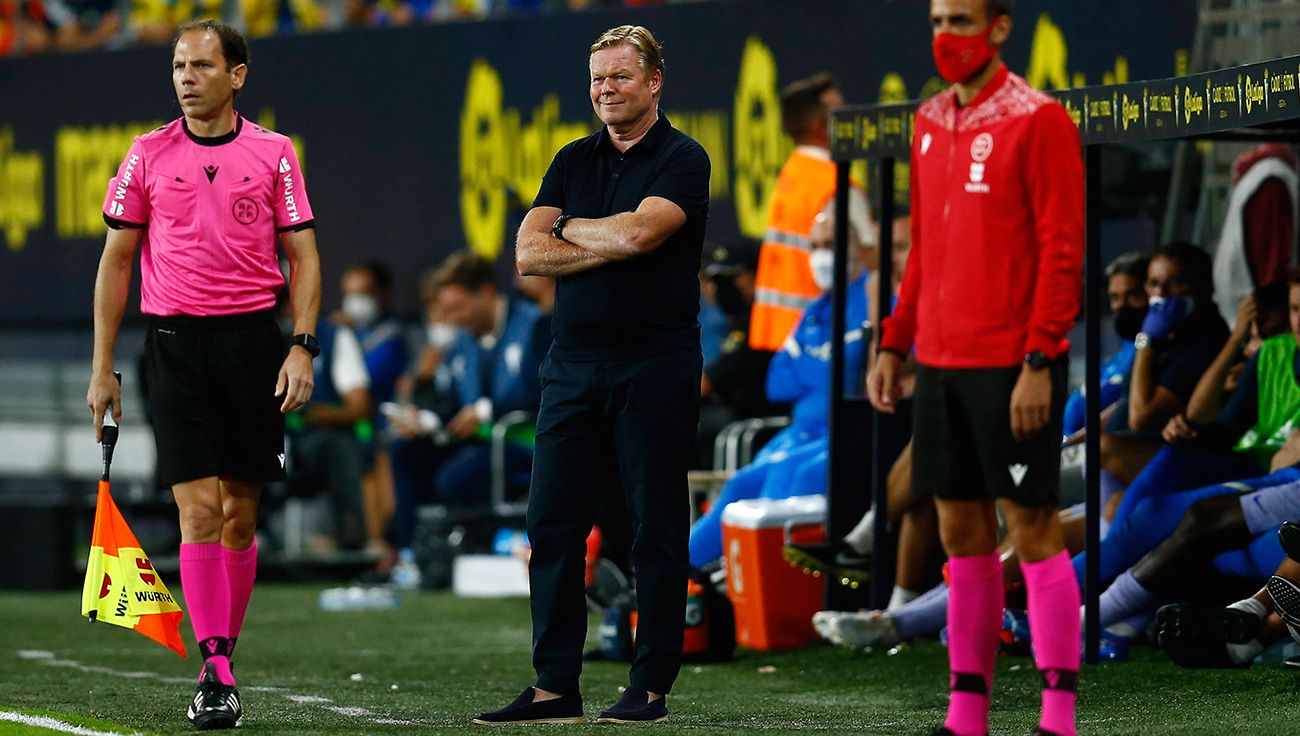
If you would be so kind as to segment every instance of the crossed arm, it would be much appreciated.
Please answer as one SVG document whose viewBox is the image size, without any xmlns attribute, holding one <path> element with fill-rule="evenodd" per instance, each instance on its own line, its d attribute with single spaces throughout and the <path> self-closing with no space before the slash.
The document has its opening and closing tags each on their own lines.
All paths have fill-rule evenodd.
<svg viewBox="0 0 1300 736">
<path fill-rule="evenodd" d="M 518 232 L 515 252 L 516 266 L 520 274 L 559 277 L 586 271 L 612 262 L 630 259 L 653 251 L 686 222 L 686 214 L 679 206 L 667 199 L 653 196 L 643 200 L 635 211 L 617 214 L 598 219 L 574 218 L 568 221 L 563 230 L 564 240 L 556 238 L 551 234 L 551 226 L 562 213 L 559 208 L 546 206 L 533 207 L 525 217 Z"/>
</svg>

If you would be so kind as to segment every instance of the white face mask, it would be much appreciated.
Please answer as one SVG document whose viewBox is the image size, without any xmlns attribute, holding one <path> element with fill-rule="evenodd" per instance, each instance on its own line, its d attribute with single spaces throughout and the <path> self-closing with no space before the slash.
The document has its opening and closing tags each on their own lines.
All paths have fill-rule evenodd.
<svg viewBox="0 0 1300 736">
<path fill-rule="evenodd" d="M 452 345 L 455 341 L 457 333 L 456 327 L 445 323 L 432 323 L 427 326 L 427 336 L 430 345 L 440 350 L 443 350 Z"/>
<path fill-rule="evenodd" d="M 342 306 L 342 310 L 347 319 L 355 326 L 368 326 L 379 318 L 379 304 L 373 297 L 363 294 L 351 294 L 344 297 Z"/>
<path fill-rule="evenodd" d="M 809 261 L 814 281 L 818 288 L 824 291 L 829 291 L 833 287 L 834 269 L 834 254 L 831 249 L 819 248 L 811 252 Z"/>
</svg>

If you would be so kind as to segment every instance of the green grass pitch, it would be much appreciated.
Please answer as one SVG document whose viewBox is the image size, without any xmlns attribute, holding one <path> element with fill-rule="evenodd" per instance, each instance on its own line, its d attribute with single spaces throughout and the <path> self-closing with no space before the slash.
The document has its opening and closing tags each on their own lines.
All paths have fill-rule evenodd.
<svg viewBox="0 0 1300 736">
<path fill-rule="evenodd" d="M 531 681 L 529 620 L 526 600 L 463 600 L 447 594 L 405 594 L 400 608 L 380 611 L 328 613 L 316 609 L 319 585 L 277 584 L 258 587 L 235 660 L 247 714 L 241 733 L 292 734 L 552 734 L 650 729 L 657 734 L 923 734 L 942 720 L 946 701 L 946 652 L 935 642 L 921 642 L 892 656 L 819 646 L 783 653 L 742 652 L 733 662 L 685 667 L 669 702 L 672 718 L 655 726 L 483 727 L 469 723 L 475 713 L 504 705 Z M 78 618 L 79 593 L 0 593 L 0 710 L 45 714 L 98 729 L 153 734 L 191 733 L 184 716 L 198 667 L 197 653 L 185 661 L 134 633 Z M 1274 665 L 1233 672 L 1180 670 L 1154 651 L 1138 647 L 1131 662 L 1084 668 L 1080 688 L 1080 733 L 1091 734 L 1287 734 L 1300 732 L 1300 678 Z M 995 679 L 994 734 L 1027 734 L 1036 722 L 1039 680 L 1030 660 L 1002 658 Z M 587 663 L 582 689 L 589 719 L 614 700 L 626 677 L 626 664 Z M 48 733 L 0 722 L 0 734 Z"/>
</svg>

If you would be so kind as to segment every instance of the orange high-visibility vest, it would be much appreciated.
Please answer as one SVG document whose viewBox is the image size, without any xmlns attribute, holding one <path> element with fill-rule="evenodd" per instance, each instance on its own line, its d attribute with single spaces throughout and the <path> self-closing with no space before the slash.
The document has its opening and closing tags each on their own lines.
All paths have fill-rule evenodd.
<svg viewBox="0 0 1300 736">
<path fill-rule="evenodd" d="M 772 197 L 768 225 L 761 248 L 756 279 L 755 301 L 752 309 L 749 342 L 751 349 L 769 351 L 779 350 L 796 325 L 805 307 L 821 293 L 813 279 L 809 263 L 811 244 L 809 237 L 814 220 L 835 192 L 836 167 L 834 161 L 815 157 L 796 149 L 780 171 Z"/>
</svg>

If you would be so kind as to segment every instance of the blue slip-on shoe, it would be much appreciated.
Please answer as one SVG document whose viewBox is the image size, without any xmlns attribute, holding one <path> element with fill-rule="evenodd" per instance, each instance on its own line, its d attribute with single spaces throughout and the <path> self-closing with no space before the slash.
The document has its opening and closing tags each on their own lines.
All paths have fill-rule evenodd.
<svg viewBox="0 0 1300 736">
<path fill-rule="evenodd" d="M 666 695 L 650 701 L 648 693 L 643 689 L 627 688 L 617 702 L 609 708 L 602 711 L 596 721 L 598 723 L 653 723 L 665 720 L 669 715 L 666 705 Z"/>
<path fill-rule="evenodd" d="M 499 710 L 483 713 L 473 719 L 473 723 L 484 725 L 542 724 L 580 724 L 584 722 L 582 701 L 579 695 L 563 695 L 557 698 L 534 702 L 534 687 L 528 687 L 510 704 Z"/>
</svg>

